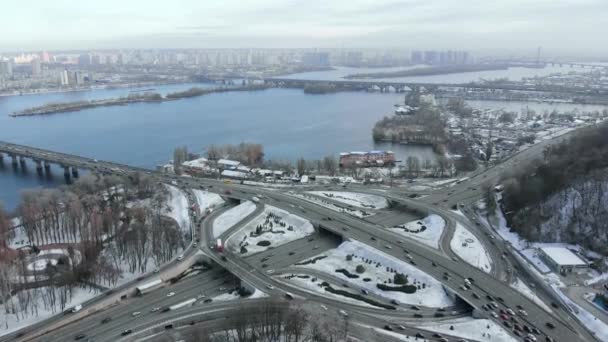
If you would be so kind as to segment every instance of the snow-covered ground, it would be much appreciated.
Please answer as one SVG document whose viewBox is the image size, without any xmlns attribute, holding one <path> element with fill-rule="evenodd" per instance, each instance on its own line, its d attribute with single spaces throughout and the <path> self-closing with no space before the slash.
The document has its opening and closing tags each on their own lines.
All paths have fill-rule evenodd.
<svg viewBox="0 0 608 342">
<path fill-rule="evenodd" d="M 440 239 L 446 224 L 444 219 L 438 215 L 432 214 L 421 220 L 412 221 L 396 227 L 391 228 L 392 231 L 404 236 L 421 242 L 422 243 L 434 248 L 438 248 Z"/>
<path fill-rule="evenodd" d="M 491 263 L 491 258 L 483 246 L 476 237 L 460 224 L 457 223 L 453 238 L 450 243 L 451 250 L 465 261 L 473 266 L 478 268 L 487 273 L 490 273 L 492 268 Z"/>
<path fill-rule="evenodd" d="M 597 336 L 601 341 L 608 341 L 608 325 L 601 320 L 596 318 L 595 316 L 586 310 L 582 307 L 578 305 L 567 296 L 555 285 L 550 285 L 553 289 L 568 306 L 572 309 L 574 316 L 576 316 L 578 320 Z"/>
<path fill-rule="evenodd" d="M 255 202 L 247 201 L 243 202 L 237 206 L 226 211 L 216 218 L 213 223 L 213 236 L 216 237 L 220 236 L 229 229 L 237 223 L 255 211 L 256 207 Z"/>
<path fill-rule="evenodd" d="M 392 331 L 390 331 L 378 328 L 373 328 L 369 327 L 377 334 L 381 335 L 383 334 L 404 341 L 409 341 L 424 342 L 428 341 L 425 339 L 418 339 L 413 336 L 402 334 Z"/>
<path fill-rule="evenodd" d="M 321 254 L 327 256 L 313 264 L 295 266 L 314 269 L 342 279 L 346 282 L 351 283 L 370 292 L 382 297 L 396 300 L 403 303 L 421 305 L 429 307 L 444 307 L 453 305 L 452 301 L 445 291 L 441 283 L 412 265 L 391 256 L 357 241 L 346 241 L 336 248 Z M 393 269 L 396 273 L 401 273 L 408 277 L 408 284 L 414 285 L 418 288 L 416 292 L 412 294 L 396 291 L 384 291 L 377 288 L 376 284 L 383 284 L 394 277 Z M 363 265 L 365 271 L 356 278 L 350 278 L 341 273 L 336 272 L 337 269 L 344 269 L 353 274 L 357 274 L 356 265 Z M 352 260 L 348 261 L 346 255 L 353 255 Z M 363 278 L 371 278 L 367 283 Z M 364 261 L 369 259 L 371 264 Z"/>
<path fill-rule="evenodd" d="M 356 299 L 343 296 L 326 291 L 321 285 L 325 280 L 317 278 L 313 283 L 311 277 L 307 278 L 297 277 L 299 276 L 303 276 L 303 274 L 294 274 L 295 276 L 288 279 L 286 276 L 276 277 L 274 278 L 278 281 L 290 285 L 296 285 L 300 290 L 315 294 L 321 295 L 324 297 L 356 305 L 378 309 L 378 307 Z M 334 289 L 351 292 L 352 290 L 339 285 L 328 282 Z"/>
<path fill-rule="evenodd" d="M 224 200 L 217 194 L 202 190 L 196 189 L 191 189 L 196 198 L 200 211 L 202 212 L 207 209 L 212 209 L 220 206 L 224 204 Z"/>
<path fill-rule="evenodd" d="M 512 336 L 504 329 L 499 325 L 493 321 L 488 319 L 474 319 L 469 317 L 447 321 L 443 321 L 439 324 L 420 325 L 419 328 L 472 340 L 479 341 L 506 342 L 516 342 L 519 340 Z M 451 327 L 455 328 L 452 330 L 449 328 Z"/>
<path fill-rule="evenodd" d="M 529 263 L 533 265 L 543 274 L 551 272 L 551 269 L 545 264 L 543 260 L 539 258 L 538 252 L 537 249 L 533 248 L 528 248 L 530 249 L 526 249 L 520 250 L 520 253 L 527 259 Z"/>
<path fill-rule="evenodd" d="M 357 207 L 368 209 L 382 209 L 387 207 L 388 203 L 386 199 L 380 196 L 368 194 L 351 192 L 329 191 L 311 191 L 307 192 L 314 195 L 326 197 L 333 200 Z"/>
<path fill-rule="evenodd" d="M 184 234 L 190 233 L 190 220 L 188 202 L 186 195 L 178 188 L 170 185 L 165 184 L 169 192 L 167 203 L 168 209 L 164 209 L 163 215 L 167 216 L 174 219 L 177 223 L 180 229 L 180 231 Z"/>
<path fill-rule="evenodd" d="M 338 206 L 319 197 L 306 194 L 302 194 L 290 192 L 291 195 L 324 207 L 337 212 L 346 213 L 359 218 L 368 217 L 373 215 L 374 213 L 369 212 L 365 210 L 354 209 L 348 208 L 343 208 Z"/>
<path fill-rule="evenodd" d="M 57 307 L 54 313 L 50 306 L 45 307 L 44 300 L 42 295 L 38 295 L 37 297 L 38 315 L 31 314 L 24 318 L 22 318 L 20 314 L 18 321 L 15 315 L 7 315 L 6 313 L 4 304 L 0 304 L 0 336 L 8 334 L 19 329 L 36 323 L 58 314 L 62 314 L 62 311 Z M 66 309 L 84 302 L 96 296 L 99 293 L 86 289 L 76 287 L 74 289 L 72 298 L 66 305 Z M 40 291 L 40 294 L 48 290 L 45 286 L 37 289 L 27 290 L 31 292 L 36 291 Z M 13 302 L 17 305 L 18 301 L 16 296 L 13 296 Z"/>
<path fill-rule="evenodd" d="M 260 289 L 255 289 L 254 293 L 252 294 L 248 297 L 249 299 L 262 298 L 268 297 L 269 295 L 259 290 Z"/>
<path fill-rule="evenodd" d="M 266 205 L 263 212 L 245 225 L 242 229 L 230 236 L 226 242 L 227 246 L 235 253 L 240 253 L 241 247 L 245 247 L 248 251 L 240 255 L 249 255 L 261 252 L 293 241 L 314 233 L 314 227 L 309 221 L 285 211 L 275 207 Z M 257 245 L 262 241 L 266 241 L 270 244 L 266 246 Z M 261 229 L 261 233 L 256 235 L 256 229 Z"/>
<path fill-rule="evenodd" d="M 546 311 L 550 313 L 552 312 L 551 308 L 544 303 L 535 293 L 532 289 L 519 278 L 517 278 L 515 283 L 509 285 L 513 288 L 534 302 L 541 307 Z"/>
<path fill-rule="evenodd" d="M 224 293 L 217 296 L 211 298 L 213 302 L 222 301 L 226 301 L 235 300 L 241 298 L 238 292 L 239 291 L 233 291 L 230 293 Z"/>
</svg>

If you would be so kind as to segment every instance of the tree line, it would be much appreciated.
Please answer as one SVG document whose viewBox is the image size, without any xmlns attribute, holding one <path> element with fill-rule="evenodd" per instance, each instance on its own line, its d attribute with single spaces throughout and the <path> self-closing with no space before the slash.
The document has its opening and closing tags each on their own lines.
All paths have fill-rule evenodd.
<svg viewBox="0 0 608 342">
<path fill-rule="evenodd" d="M 542 159 L 506 177 L 502 204 L 513 229 L 533 240 L 541 239 L 550 241 L 557 240 L 579 243 L 607 255 L 608 227 L 605 223 L 608 211 L 604 204 L 608 194 L 608 177 L 606 173 L 608 165 L 608 123 L 597 126 L 584 128 L 575 135 L 559 144 L 549 146 L 544 150 Z M 542 226 L 551 223 L 551 231 L 544 230 Z"/>
<path fill-rule="evenodd" d="M 340 319 L 326 319 L 313 315 L 298 304 L 292 304 L 277 298 L 269 298 L 256 307 L 242 307 L 232 315 L 226 323 L 215 329 L 196 326 L 192 327 L 192 336 L 196 342 L 248 342 L 271 341 L 300 342 L 316 342 L 349 341 L 349 320 L 347 316 Z"/>
<path fill-rule="evenodd" d="M 7 213 L 0 209 L 0 233 L 4 233 L 0 247 L 0 297 L 10 299 L 4 307 L 5 314 L 20 316 L 38 313 L 32 306 L 43 304 L 48 311 L 62 310 L 71 299 L 75 287 L 115 287 L 124 272 L 148 272 L 148 265 L 160 265 L 170 260 L 178 251 L 186 246 L 186 241 L 175 221 L 163 215 L 168 211 L 168 192 L 166 187 L 144 174 L 133 174 L 129 178 L 93 175 L 81 177 L 74 184 L 57 189 L 29 190 L 23 192 L 17 211 L 22 226 L 11 231 Z M 68 250 L 66 254 L 40 270 L 30 266 L 45 245 Z M 20 235 L 24 242 L 18 246 L 14 240 Z M 9 248 L 8 241 L 13 241 L 11 246 L 18 249 Z"/>
</svg>

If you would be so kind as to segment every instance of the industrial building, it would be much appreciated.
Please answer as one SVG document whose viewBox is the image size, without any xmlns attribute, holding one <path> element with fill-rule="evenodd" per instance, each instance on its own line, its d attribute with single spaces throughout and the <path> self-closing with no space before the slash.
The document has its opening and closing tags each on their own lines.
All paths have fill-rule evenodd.
<svg viewBox="0 0 608 342">
<path fill-rule="evenodd" d="M 584 269 L 589 267 L 589 263 L 585 261 L 579 256 L 568 248 L 562 247 L 542 247 L 538 249 L 539 251 L 539 256 L 546 264 L 557 272 L 562 273 L 571 272 L 577 269 Z"/>
<path fill-rule="evenodd" d="M 340 157 L 339 164 L 340 167 L 347 167 L 353 165 L 364 167 L 373 166 L 390 166 L 395 164 L 395 157 L 394 152 L 390 151 L 371 151 L 369 152 L 346 152 L 340 153 Z"/>
</svg>

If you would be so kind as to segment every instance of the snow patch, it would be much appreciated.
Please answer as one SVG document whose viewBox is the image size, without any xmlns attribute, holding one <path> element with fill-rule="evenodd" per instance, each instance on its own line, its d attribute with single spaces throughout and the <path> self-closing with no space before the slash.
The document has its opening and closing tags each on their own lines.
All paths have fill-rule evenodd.
<svg viewBox="0 0 608 342">
<path fill-rule="evenodd" d="M 329 191 L 311 191 L 307 193 L 319 196 L 323 196 L 330 199 L 343 203 L 357 207 L 369 209 L 382 209 L 387 207 L 388 203 L 386 199 L 380 196 L 368 194 L 351 192 Z"/>
<path fill-rule="evenodd" d="M 478 268 L 487 273 L 491 273 L 491 258 L 484 247 L 476 237 L 460 224 L 457 223 L 453 238 L 450 243 L 451 250 L 466 262 L 473 266 Z"/>
<path fill-rule="evenodd" d="M 220 206 L 225 203 L 223 199 L 217 194 L 202 190 L 196 189 L 191 189 L 196 198 L 200 211 L 202 212 L 207 209 L 212 209 Z"/>
<path fill-rule="evenodd" d="M 465 318 L 451 321 L 445 321 L 440 324 L 421 325 L 419 328 L 429 330 L 436 332 L 473 340 L 480 341 L 505 342 L 516 342 L 519 340 L 512 336 L 504 329 L 499 325 L 493 321 L 488 319 L 482 319 Z M 451 326 L 453 326 L 454 330 L 450 330 Z"/>
<path fill-rule="evenodd" d="M 422 242 L 422 243 L 434 248 L 439 248 L 439 242 L 446 224 L 445 220 L 439 215 L 432 214 L 421 220 L 412 221 L 407 223 L 406 224 L 391 228 L 391 230 L 403 236 Z"/>
<path fill-rule="evenodd" d="M 336 248 L 321 254 L 327 256 L 313 264 L 301 265 L 295 265 L 298 267 L 314 269 L 342 279 L 379 296 L 404 303 L 434 307 L 445 307 L 453 305 L 453 301 L 449 297 L 440 282 L 417 268 L 396 258 L 357 241 L 346 241 Z M 390 272 L 387 267 L 408 277 L 408 284 L 419 286 L 416 292 L 412 294 L 396 291 L 384 291 L 377 288 L 376 284 L 383 284 L 394 277 L 394 273 Z M 335 271 L 339 269 L 345 269 L 352 274 L 356 274 L 356 265 L 362 265 L 366 270 L 356 278 L 350 278 L 341 273 Z M 346 260 L 348 254 L 353 256 L 351 261 Z M 364 278 L 371 278 L 368 282 L 363 281 Z M 365 262 L 365 260 L 371 260 L 371 264 Z"/>
<path fill-rule="evenodd" d="M 259 215 L 249 222 L 241 229 L 230 237 L 226 243 L 235 253 L 239 253 L 242 246 L 247 249 L 247 253 L 241 253 L 241 255 L 249 255 L 261 252 L 290 242 L 307 236 L 314 233 L 314 228 L 309 221 L 278 208 L 271 206 L 265 206 L 264 211 Z M 261 246 L 257 244 L 263 241 L 270 243 L 266 246 Z M 261 227 L 261 233 L 256 235 L 256 228 Z M 279 223 L 284 223 L 284 226 L 280 226 Z"/>
<path fill-rule="evenodd" d="M 216 218 L 213 223 L 213 236 L 217 238 L 228 230 L 237 223 L 255 211 L 256 207 L 255 202 L 247 201 L 243 202 L 237 206 L 226 211 Z"/>
<path fill-rule="evenodd" d="M 177 223 L 179 227 L 181 232 L 185 235 L 190 233 L 190 227 L 191 229 L 190 221 L 188 200 L 186 196 L 183 191 L 176 187 L 169 185 L 165 184 L 165 185 L 169 192 L 169 197 L 167 201 L 167 205 L 168 209 L 163 209 L 163 215 L 167 216 L 174 219 Z"/>
</svg>

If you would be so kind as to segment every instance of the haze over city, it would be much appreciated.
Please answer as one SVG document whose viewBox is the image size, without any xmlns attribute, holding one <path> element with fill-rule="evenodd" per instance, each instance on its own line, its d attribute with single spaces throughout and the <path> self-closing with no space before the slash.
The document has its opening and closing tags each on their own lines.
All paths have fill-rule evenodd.
<svg viewBox="0 0 608 342">
<path fill-rule="evenodd" d="M 206 1 L 186 0 L 167 3 L 140 0 L 128 1 L 110 0 L 101 2 L 47 1 L 35 0 L 24 5 L 17 2 L 6 2 L 0 15 L 3 26 L 0 49 L 10 51 L 134 48 L 249 48 L 259 47 L 286 48 L 302 47 L 393 48 L 458 48 L 520 52 L 540 46 L 561 54 L 597 55 L 607 50 L 598 38 L 608 34 L 608 2 L 600 0 L 536 0 L 460 1 L 456 4 L 449 0 L 427 1 L 418 0 L 398 1 L 385 0 L 343 1 L 290 1 L 274 0 L 252 1 Z"/>
<path fill-rule="evenodd" d="M 0 63 L 0 342 L 133 341 L 170 342 L 608 342 L 608 53 L 608 2 L 604 0 L 391 0 L 128 1 L 37 1 L 5 2 L 1 8 Z"/>
</svg>

